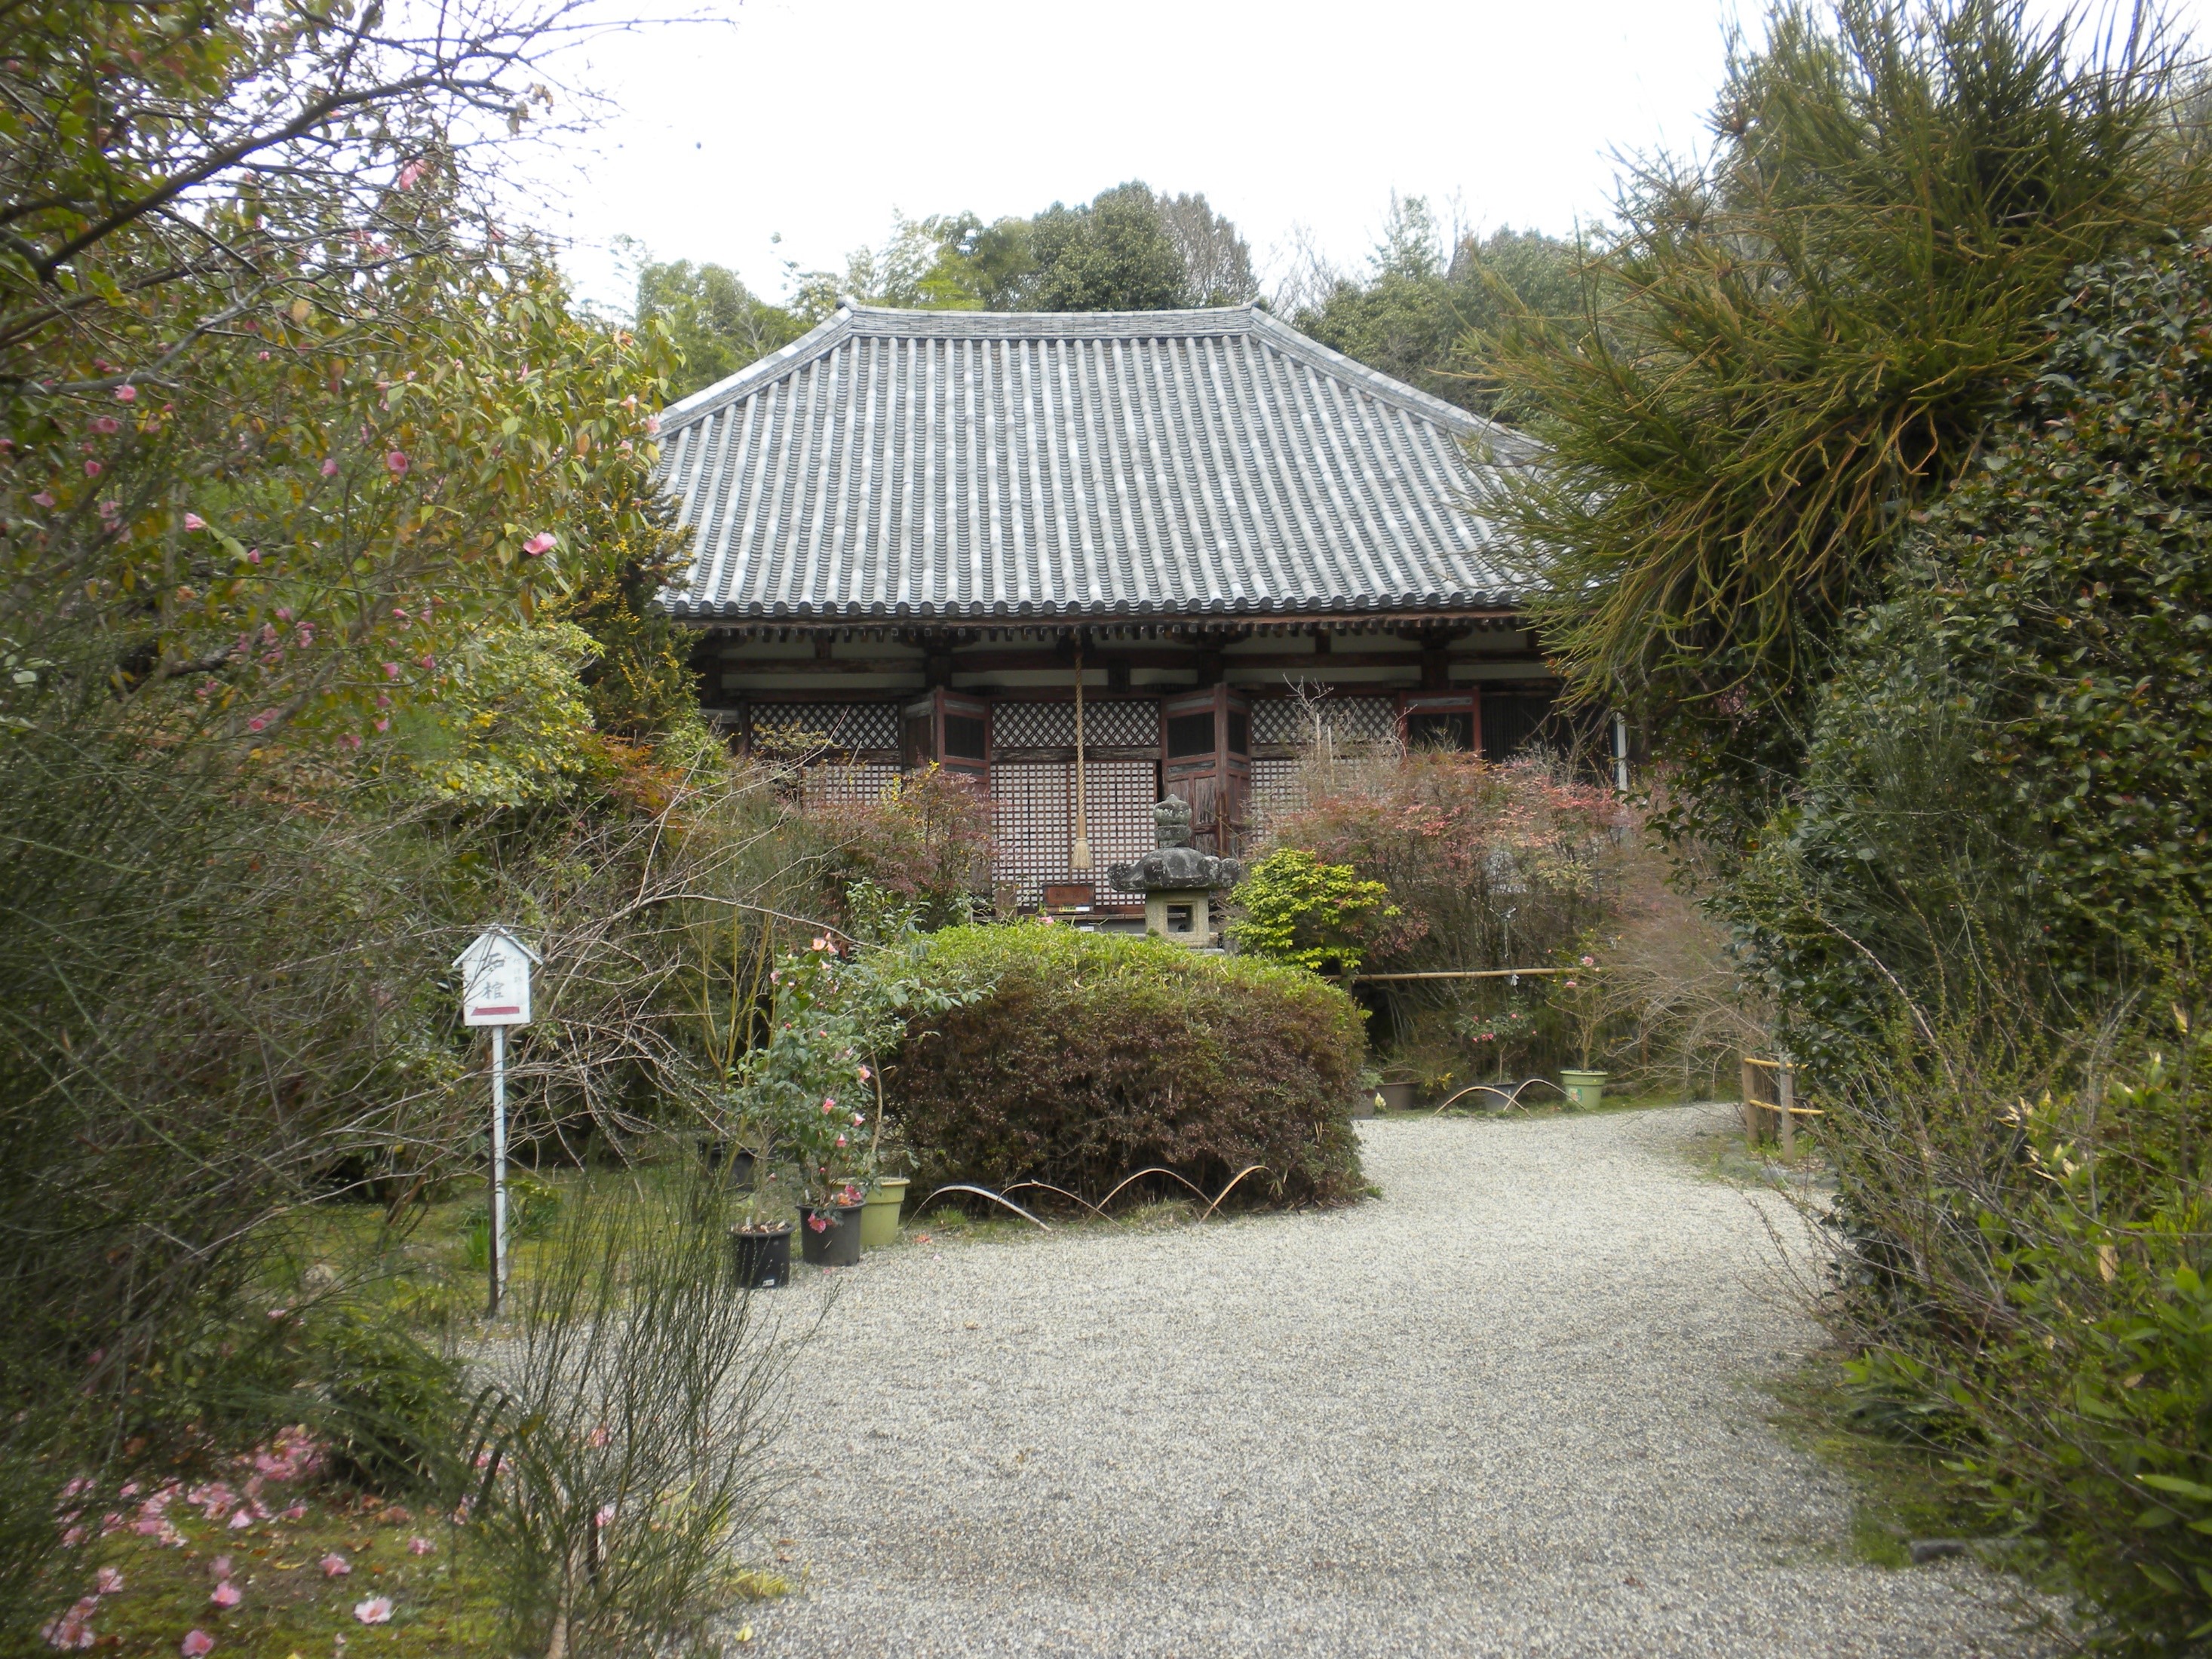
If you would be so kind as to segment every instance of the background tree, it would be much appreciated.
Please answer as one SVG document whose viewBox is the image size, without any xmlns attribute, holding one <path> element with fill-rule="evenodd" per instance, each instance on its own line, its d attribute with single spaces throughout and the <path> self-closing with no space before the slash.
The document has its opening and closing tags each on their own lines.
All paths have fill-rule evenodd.
<svg viewBox="0 0 2212 1659">
<path fill-rule="evenodd" d="M 671 376 L 672 394 L 679 398 L 724 379 L 796 339 L 807 324 L 793 312 L 758 299 L 734 273 L 719 264 L 655 262 L 640 252 L 634 313 L 641 328 L 659 324 L 676 360 Z"/>
<path fill-rule="evenodd" d="M 1576 245 L 1535 231 L 1497 230 L 1486 239 L 1462 236 L 1450 250 L 1425 198 L 1394 197 L 1382 239 L 1371 255 L 1368 276 L 1361 281 L 1316 262 L 1310 264 L 1283 297 L 1297 327 L 1358 361 L 1476 413 L 1510 420 L 1517 410 L 1485 370 L 1480 342 L 1511 309 L 1547 317 L 1579 315 L 1583 306 Z"/>
</svg>

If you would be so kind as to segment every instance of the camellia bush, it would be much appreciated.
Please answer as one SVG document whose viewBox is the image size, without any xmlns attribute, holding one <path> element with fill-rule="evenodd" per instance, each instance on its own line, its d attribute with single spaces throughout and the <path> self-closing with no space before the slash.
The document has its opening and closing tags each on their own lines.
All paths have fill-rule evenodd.
<svg viewBox="0 0 2212 1659">
<path fill-rule="evenodd" d="M 1350 1110 L 1363 1048 L 1360 1012 L 1341 991 L 1304 970 L 1244 958 L 1202 955 L 1161 939 L 1084 932 L 1044 922 L 951 928 L 933 938 L 925 974 L 953 985 L 989 984 L 993 988 L 969 1005 L 911 1024 L 887 1075 L 889 1103 L 923 1188 L 958 1180 L 1000 1188 L 1019 1180 L 1042 1180 L 1097 1200 L 1129 1174 L 1164 1165 L 1212 1194 L 1252 1164 L 1263 1167 L 1237 1188 L 1238 1200 L 1288 1204 L 1343 1202 L 1364 1191 Z"/>
</svg>

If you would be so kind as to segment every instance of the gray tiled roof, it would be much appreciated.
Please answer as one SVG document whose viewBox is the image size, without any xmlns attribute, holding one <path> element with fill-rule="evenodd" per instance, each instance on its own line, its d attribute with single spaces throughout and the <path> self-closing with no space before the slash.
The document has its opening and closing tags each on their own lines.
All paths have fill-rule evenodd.
<svg viewBox="0 0 2212 1659">
<path fill-rule="evenodd" d="M 1471 440 L 1492 465 L 1525 458 L 1529 441 L 1352 362 L 1252 307 L 1176 312 L 1040 314 L 896 311 L 854 307 L 771 356 L 666 410 L 661 432 L 665 481 L 695 539 L 691 572 L 663 601 L 679 617 L 817 619 L 1284 615 L 1479 607 L 1512 600 L 1497 532 L 1468 508 Z"/>
</svg>

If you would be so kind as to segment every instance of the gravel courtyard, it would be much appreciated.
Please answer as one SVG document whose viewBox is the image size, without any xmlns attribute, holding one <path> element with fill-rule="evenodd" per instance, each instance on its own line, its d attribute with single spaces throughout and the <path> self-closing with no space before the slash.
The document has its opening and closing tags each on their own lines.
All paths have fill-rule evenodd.
<svg viewBox="0 0 2212 1659">
<path fill-rule="evenodd" d="M 1756 1378 L 1785 1369 L 1818 1335 L 1783 1289 L 1771 1238 L 1749 1199 L 1698 1173 L 1681 1143 L 1722 1121 L 1712 1108 L 1516 1121 L 1387 1121 L 1363 1125 L 1366 1169 L 1383 1196 L 1349 1209 L 1155 1231 L 1073 1233 L 885 1251 L 838 1275 L 836 1305 L 800 1364 L 786 1452 L 805 1473 L 777 1513 L 802 1594 L 740 1612 L 757 1652 L 777 1655 L 1442 1655 L 1960 1656 L 2027 1653 L 2002 1583 L 1960 1563 L 1897 1572 L 1850 1564 L 1847 1491 L 1765 1428 Z M 803 1316 L 817 1288 L 781 1292 L 785 1316 Z"/>
</svg>

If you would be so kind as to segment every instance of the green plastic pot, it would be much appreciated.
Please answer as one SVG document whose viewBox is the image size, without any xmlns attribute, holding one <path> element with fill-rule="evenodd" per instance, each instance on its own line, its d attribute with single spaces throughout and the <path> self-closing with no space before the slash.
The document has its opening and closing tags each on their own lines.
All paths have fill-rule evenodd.
<svg viewBox="0 0 2212 1659">
<path fill-rule="evenodd" d="M 860 1241 L 864 1249 L 886 1247 L 896 1241 L 903 1200 L 909 1181 L 904 1177 L 886 1177 L 879 1179 L 868 1192 L 861 1218 Z"/>
<path fill-rule="evenodd" d="M 1560 1073 L 1561 1085 L 1571 1103 L 1579 1108 L 1595 1108 L 1601 1104 L 1605 1082 L 1608 1075 L 1607 1071 L 1566 1069 Z"/>
</svg>

